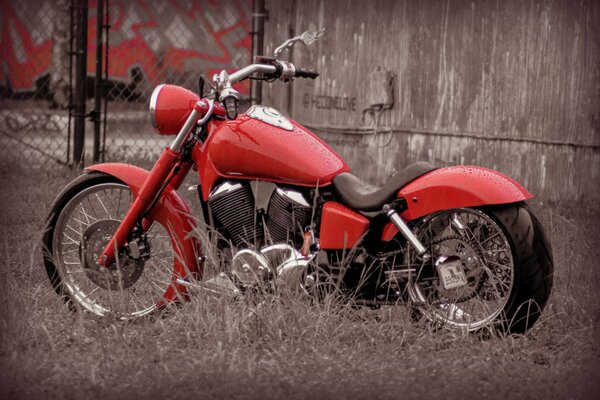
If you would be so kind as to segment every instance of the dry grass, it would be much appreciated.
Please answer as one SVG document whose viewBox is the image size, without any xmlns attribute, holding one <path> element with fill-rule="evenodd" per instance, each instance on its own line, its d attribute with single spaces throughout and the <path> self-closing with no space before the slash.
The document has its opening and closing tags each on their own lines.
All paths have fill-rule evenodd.
<svg viewBox="0 0 600 400">
<path fill-rule="evenodd" d="M 0 253 L 3 261 L 0 297 L 4 306 L 0 319 L 0 398 L 300 398 L 568 398 L 595 398 L 600 379 L 598 337 L 600 310 L 597 293 L 600 287 L 599 258 L 598 214 L 587 212 L 569 219 L 554 209 L 535 208 L 551 236 L 555 257 L 555 286 L 550 302 L 538 324 L 525 336 L 481 340 L 475 337 L 436 332 L 411 324 L 403 307 L 379 311 L 353 310 L 336 303 L 309 304 L 294 298 L 269 298 L 258 307 L 250 303 L 201 296 L 163 318 L 124 323 L 67 311 L 50 287 L 42 265 L 39 247 L 42 226 L 54 196 L 76 174 L 63 168 L 47 171 L 1 167 Z"/>
</svg>

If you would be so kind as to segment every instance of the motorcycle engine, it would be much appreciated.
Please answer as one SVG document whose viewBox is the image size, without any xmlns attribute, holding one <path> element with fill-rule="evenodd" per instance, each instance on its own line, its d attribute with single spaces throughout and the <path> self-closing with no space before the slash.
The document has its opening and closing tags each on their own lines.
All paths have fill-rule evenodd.
<svg viewBox="0 0 600 400">
<path fill-rule="evenodd" d="M 301 247 L 303 238 L 303 229 L 310 224 L 312 209 L 304 194 L 295 190 L 279 187 L 272 183 L 263 183 L 260 190 L 252 190 L 251 184 L 247 182 L 226 181 L 214 188 L 209 197 L 208 203 L 214 218 L 217 231 L 239 248 L 253 247 L 257 249 L 265 245 L 281 243 L 288 243 L 297 248 Z M 267 203 L 263 205 L 260 199 L 266 199 Z"/>
</svg>

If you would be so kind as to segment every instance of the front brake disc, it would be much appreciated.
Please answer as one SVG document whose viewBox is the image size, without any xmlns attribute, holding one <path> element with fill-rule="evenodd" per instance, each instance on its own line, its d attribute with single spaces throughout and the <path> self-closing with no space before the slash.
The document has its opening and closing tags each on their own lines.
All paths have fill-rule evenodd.
<svg viewBox="0 0 600 400">
<path fill-rule="evenodd" d="M 134 285 L 140 277 L 144 268 L 144 261 L 141 257 L 137 259 L 131 258 L 124 252 L 119 254 L 115 262 L 108 266 L 101 266 L 97 261 L 101 254 L 119 225 L 121 221 L 109 219 L 105 219 L 96 222 L 87 228 L 83 234 L 80 244 L 80 255 L 82 262 L 83 269 L 87 277 L 95 284 L 105 289 L 112 290 L 121 290 L 126 289 Z"/>
</svg>

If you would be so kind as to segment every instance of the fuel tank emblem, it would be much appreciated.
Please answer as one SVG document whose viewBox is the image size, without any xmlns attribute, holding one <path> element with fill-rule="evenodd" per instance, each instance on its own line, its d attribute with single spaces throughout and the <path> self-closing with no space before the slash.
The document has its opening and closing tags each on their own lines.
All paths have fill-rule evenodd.
<svg viewBox="0 0 600 400">
<path fill-rule="evenodd" d="M 246 114 L 250 117 L 257 120 L 264 122 L 273 126 L 281 128 L 292 132 L 294 128 L 291 122 L 284 116 L 280 112 L 273 108 L 259 105 L 254 105 L 247 110 Z"/>
</svg>

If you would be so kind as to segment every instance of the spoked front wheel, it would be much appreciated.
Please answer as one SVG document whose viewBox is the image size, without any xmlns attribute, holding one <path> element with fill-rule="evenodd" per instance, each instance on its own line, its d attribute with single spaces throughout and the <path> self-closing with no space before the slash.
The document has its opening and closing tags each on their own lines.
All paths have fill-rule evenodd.
<svg viewBox="0 0 600 400">
<path fill-rule="evenodd" d="M 428 257 L 420 257 L 413 253 L 409 260 L 416 271 L 409 281 L 408 291 L 412 302 L 420 314 L 430 321 L 437 324 L 467 331 L 475 331 L 488 327 L 514 333 L 522 333 L 532 326 L 539 316 L 548 299 L 552 285 L 553 266 L 550 245 L 537 219 L 523 203 L 480 209 L 469 208 L 446 210 L 426 217 L 417 228 L 417 235 L 428 251 Z"/>
<path fill-rule="evenodd" d="M 150 314 L 164 304 L 164 296 L 172 287 L 174 253 L 168 231 L 156 221 L 148 231 L 137 236 L 126 250 L 121 251 L 113 264 L 104 268 L 97 263 L 98 258 L 128 210 L 133 198 L 129 187 L 114 177 L 101 174 L 87 174 L 77 179 L 67 187 L 55 202 L 44 237 L 44 258 L 48 274 L 56 291 L 71 305 L 77 305 L 97 315 L 110 315 L 124 319 Z"/>
</svg>

